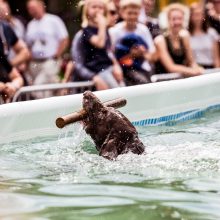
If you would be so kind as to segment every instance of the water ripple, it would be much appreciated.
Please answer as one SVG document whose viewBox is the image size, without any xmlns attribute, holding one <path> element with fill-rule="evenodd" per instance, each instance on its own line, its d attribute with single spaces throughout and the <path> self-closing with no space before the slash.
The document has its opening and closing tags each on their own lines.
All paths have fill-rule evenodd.
<svg viewBox="0 0 220 220">
<path fill-rule="evenodd" d="M 219 185 L 220 177 L 220 121 L 219 114 L 214 114 L 193 123 L 189 122 L 173 127 L 162 127 L 138 128 L 141 139 L 146 146 L 146 152 L 142 155 L 127 154 L 121 155 L 114 161 L 110 161 L 98 156 L 93 143 L 83 130 L 81 125 L 77 124 L 64 129 L 59 137 L 44 137 L 2 145 L 0 152 L 0 218 L 5 220 L 12 219 L 32 219 L 36 220 L 55 219 L 75 219 L 79 220 L 114 219 L 191 219 L 219 219 L 220 199 L 220 189 Z"/>
</svg>

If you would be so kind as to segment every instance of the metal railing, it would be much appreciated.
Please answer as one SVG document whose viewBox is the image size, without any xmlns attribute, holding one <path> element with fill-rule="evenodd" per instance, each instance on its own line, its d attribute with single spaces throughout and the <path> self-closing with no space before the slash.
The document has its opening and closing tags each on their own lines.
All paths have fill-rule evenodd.
<svg viewBox="0 0 220 220">
<path fill-rule="evenodd" d="M 182 74 L 178 73 L 165 73 L 163 74 L 156 74 L 151 76 L 151 82 L 153 83 L 162 81 L 166 81 L 171 80 L 184 78 L 182 76 Z"/>
<path fill-rule="evenodd" d="M 88 89 L 89 90 L 90 90 L 94 87 L 94 83 L 89 81 L 87 82 L 77 82 L 63 83 L 49 84 L 37 85 L 29 86 L 25 86 L 19 89 L 14 96 L 12 100 L 12 102 L 20 101 L 22 100 L 24 101 L 34 99 L 33 96 L 33 94 L 35 94 L 39 92 L 45 92 L 52 91 L 56 92 L 64 90 L 69 90 L 68 94 L 80 93 Z"/>
<path fill-rule="evenodd" d="M 178 73 L 163 73 L 161 74 L 156 74 L 151 76 L 151 81 L 154 82 L 166 81 L 170 80 L 179 79 L 183 78 L 182 74 Z M 208 74 L 220 72 L 220 68 L 212 68 L 210 69 L 205 69 L 205 70 L 204 74 Z"/>
<path fill-rule="evenodd" d="M 23 87 L 17 91 L 12 100 L 12 102 L 20 101 L 24 101 L 28 100 L 35 99 L 33 95 L 39 92 L 45 92 L 52 91 L 57 92 L 57 93 L 53 95 L 60 95 L 59 91 L 66 90 L 68 90 L 68 94 L 82 93 L 83 92 L 88 89 L 88 90 L 92 90 L 95 84 L 91 81 L 86 81 L 88 82 L 81 81 L 83 82 L 73 82 L 65 83 L 47 84 L 39 85 L 27 86 Z M 181 79 L 182 75 L 179 73 L 167 73 L 163 74 L 159 74 L 153 75 L 151 76 L 151 80 L 153 83 L 163 81 L 165 81 L 177 79 Z M 215 73 L 216 72 L 220 72 L 220 68 L 217 68 L 213 69 L 209 69 L 205 70 L 205 74 Z M 3 104 L 4 102 L 1 96 L 0 97 L 0 104 Z"/>
<path fill-rule="evenodd" d="M 220 72 L 220 68 L 212 68 L 210 69 L 205 69 L 205 70 L 204 74 L 208 74 Z"/>
</svg>

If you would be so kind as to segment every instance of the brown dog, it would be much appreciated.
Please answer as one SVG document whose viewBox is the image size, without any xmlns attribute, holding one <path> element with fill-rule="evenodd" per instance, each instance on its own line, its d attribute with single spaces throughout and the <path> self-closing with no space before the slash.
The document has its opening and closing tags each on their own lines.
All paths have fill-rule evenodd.
<svg viewBox="0 0 220 220">
<path fill-rule="evenodd" d="M 95 143 L 100 155 L 108 159 L 112 160 L 120 154 L 131 152 L 137 154 L 142 154 L 145 148 L 142 142 L 138 139 L 138 134 L 135 128 L 131 123 L 122 113 L 111 107 L 107 107 L 103 105 L 99 99 L 90 91 L 83 92 L 83 108 L 88 114 L 87 118 L 83 121 L 85 126 L 85 130 L 87 134 L 89 134 Z"/>
</svg>

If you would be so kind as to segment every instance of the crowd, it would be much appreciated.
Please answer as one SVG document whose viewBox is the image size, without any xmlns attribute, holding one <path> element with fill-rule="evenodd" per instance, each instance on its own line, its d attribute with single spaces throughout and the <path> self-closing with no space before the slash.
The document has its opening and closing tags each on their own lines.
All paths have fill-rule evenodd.
<svg viewBox="0 0 220 220">
<path fill-rule="evenodd" d="M 188 7 L 179 3 L 173 3 L 167 6 L 161 13 L 162 19 L 151 17 L 155 7 L 155 0 L 82 0 L 79 5 L 82 9 L 82 20 L 81 29 L 75 35 L 71 44 L 66 26 L 59 16 L 47 13 L 45 4 L 43 0 L 27 0 L 27 10 L 32 19 L 26 26 L 19 19 L 12 15 L 9 4 L 6 0 L 0 0 L 0 94 L 5 102 L 9 102 L 17 90 L 25 85 L 38 85 L 51 83 L 75 81 L 94 81 L 95 90 L 101 90 L 118 87 L 150 83 L 152 74 L 171 73 L 176 72 L 181 73 L 184 78 L 203 74 L 206 68 L 220 68 L 220 0 L 211 0 L 204 3 L 193 3 Z M 71 58 L 65 66 L 65 72 L 63 78 L 58 75 L 60 71 L 64 53 L 70 51 Z M 42 98 L 39 93 L 35 98 Z"/>
</svg>

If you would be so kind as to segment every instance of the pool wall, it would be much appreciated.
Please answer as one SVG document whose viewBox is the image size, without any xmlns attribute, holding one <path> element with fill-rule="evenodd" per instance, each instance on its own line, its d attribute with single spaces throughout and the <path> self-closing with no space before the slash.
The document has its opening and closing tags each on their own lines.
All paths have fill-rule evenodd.
<svg viewBox="0 0 220 220">
<path fill-rule="evenodd" d="M 111 100 L 115 98 L 122 97 L 126 98 L 128 102 L 126 106 L 120 109 L 135 125 L 146 126 L 153 126 L 165 124 L 170 125 L 200 116 L 204 112 L 214 108 L 219 110 L 220 106 L 220 73 L 214 73 L 185 79 L 162 82 L 136 86 L 128 87 L 96 92 L 97 96 L 103 101 Z M 60 97 L 54 97 L 45 99 L 7 104 L 0 106 L 0 143 L 4 143 L 14 141 L 40 136 L 60 134 L 60 129 L 56 128 L 55 121 L 57 117 L 79 110 L 81 108 L 82 94 L 72 95 Z"/>
</svg>

